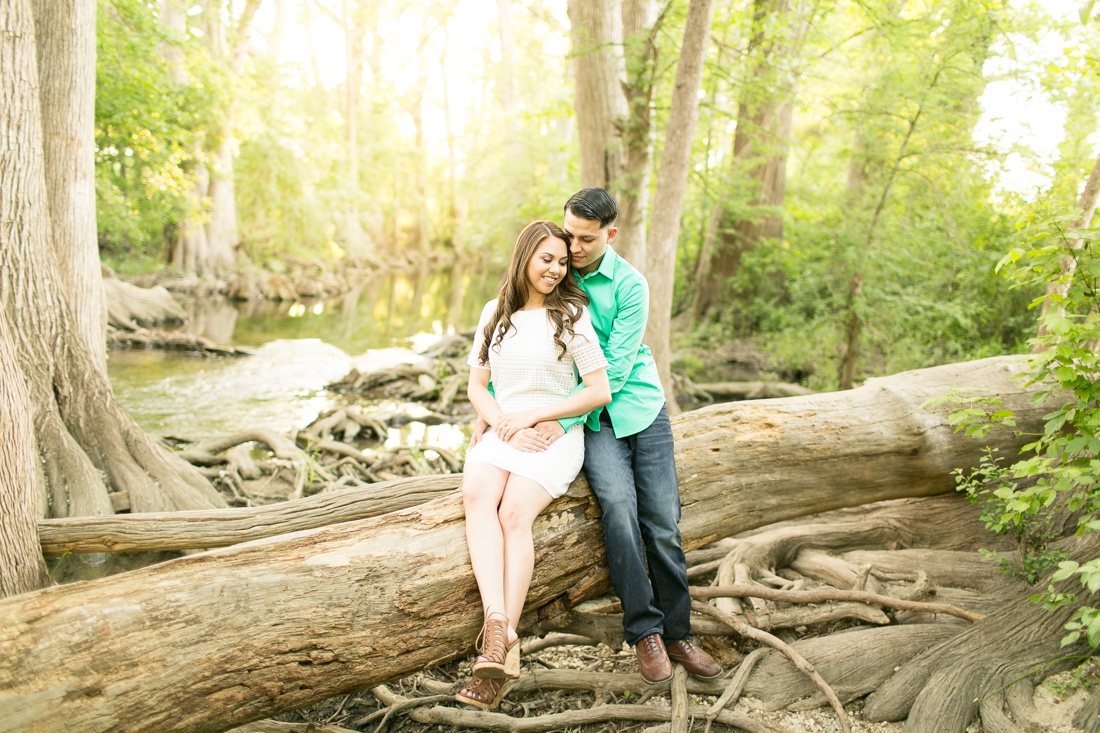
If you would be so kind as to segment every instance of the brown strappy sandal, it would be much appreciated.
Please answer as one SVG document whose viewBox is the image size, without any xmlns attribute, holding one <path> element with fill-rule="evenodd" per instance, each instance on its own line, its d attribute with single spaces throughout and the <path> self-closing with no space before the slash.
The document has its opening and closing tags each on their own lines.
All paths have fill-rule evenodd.
<svg viewBox="0 0 1100 733">
<path fill-rule="evenodd" d="M 506 692 L 515 679 L 501 677 L 496 679 L 475 678 L 466 686 L 455 695 L 455 701 L 485 710 L 495 710 L 499 705 Z"/>
<path fill-rule="evenodd" d="M 509 646 L 507 642 L 508 620 L 504 613 L 494 612 L 487 616 L 477 640 L 475 644 L 480 654 L 473 664 L 473 677 L 482 679 L 514 678 L 519 676 L 520 668 L 520 652 L 518 639 Z"/>
</svg>

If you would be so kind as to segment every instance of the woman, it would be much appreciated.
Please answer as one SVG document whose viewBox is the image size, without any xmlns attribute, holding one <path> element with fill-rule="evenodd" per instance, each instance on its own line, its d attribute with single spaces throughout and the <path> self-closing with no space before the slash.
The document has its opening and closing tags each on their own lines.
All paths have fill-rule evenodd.
<svg viewBox="0 0 1100 733">
<path fill-rule="evenodd" d="M 467 457 L 462 485 L 469 553 L 483 604 L 484 624 L 477 641 L 481 654 L 473 664 L 474 680 L 456 695 L 457 701 L 484 709 L 496 709 L 510 680 L 519 675 L 518 623 L 533 572 L 532 524 L 537 515 L 566 490 L 581 468 L 584 449 L 583 426 L 579 424 L 550 444 L 532 428 L 538 422 L 585 414 L 610 402 L 611 394 L 606 371 L 607 365 L 585 305 L 589 300 L 576 283 L 569 263 L 568 236 L 553 222 L 535 221 L 519 234 L 499 297 L 484 306 L 468 363 L 471 367 L 468 395 L 478 414 L 492 428 L 477 440 Z M 584 386 L 578 390 L 578 372 Z"/>
</svg>

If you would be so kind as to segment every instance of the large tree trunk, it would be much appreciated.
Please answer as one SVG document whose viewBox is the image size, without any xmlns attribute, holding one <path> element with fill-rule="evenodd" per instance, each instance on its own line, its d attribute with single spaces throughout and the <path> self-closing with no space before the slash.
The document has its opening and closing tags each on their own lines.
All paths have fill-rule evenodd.
<svg viewBox="0 0 1100 733">
<path fill-rule="evenodd" d="M 106 370 L 106 303 L 100 276 L 95 204 L 94 122 L 95 106 L 96 0 L 34 0 L 35 31 L 39 78 L 48 205 L 51 217 L 51 240 L 58 257 L 61 279 L 73 308 L 76 326 L 98 368 Z"/>
<path fill-rule="evenodd" d="M 638 215 L 639 207 L 645 203 L 633 195 L 624 200 L 621 190 L 626 177 L 626 156 L 622 134 L 623 126 L 633 122 L 621 82 L 623 61 L 619 50 L 623 33 L 621 17 L 615 16 L 615 0 L 569 0 L 568 9 L 571 26 L 571 52 L 574 58 L 575 103 L 580 149 L 580 183 L 582 187 L 603 187 L 620 199 L 619 235 L 616 240 L 616 251 L 641 269 L 644 264 L 636 255 L 644 249 L 644 210 Z M 644 3 L 633 2 L 629 7 L 633 30 L 637 29 L 637 12 L 645 13 Z M 632 186 L 640 186 L 641 180 L 634 180 Z"/>
<path fill-rule="evenodd" d="M 480 621 L 479 599 L 466 552 L 460 497 L 456 494 L 399 512 L 216 550 L 110 578 L 37 591 L 0 602 L 0 707 L 11 712 L 0 721 L 0 731 L 222 730 L 341 693 L 370 687 L 467 653 Z M 998 358 L 895 375 L 848 392 L 714 406 L 679 416 L 674 423 L 684 512 L 681 529 L 687 549 L 779 520 L 892 498 L 933 495 L 953 490 L 952 467 L 975 465 L 981 453 L 979 443 L 955 436 L 943 412 L 921 412 L 918 405 L 956 385 L 982 385 L 1003 397 L 1024 431 L 1038 427 L 1044 409 L 1029 404 L 1029 395 L 1012 376 L 1023 368 L 1020 359 Z M 597 504 L 580 479 L 535 524 L 536 567 L 524 621 L 550 617 L 609 588 Z M 1006 438 L 999 448 L 1011 454 L 1020 441 Z"/>
<path fill-rule="evenodd" d="M 46 494 L 41 475 L 36 469 L 35 444 L 26 436 L 33 436 L 32 413 L 29 395 L 25 386 L 25 379 L 16 361 L 14 350 L 4 319 L 0 317 L 0 404 L 4 405 L 0 413 L 0 524 L 4 533 L 4 540 L 0 545 L 0 597 L 15 595 L 47 586 L 49 581 L 34 522 L 46 509 Z"/>
<path fill-rule="evenodd" d="M 57 248 L 52 246 L 37 78 L 34 29 L 30 6 L 25 0 L 8 0 L 4 6 L 3 98 L 0 107 L 0 181 L 0 217 L 3 245 L 0 249 L 0 315 L 6 322 L 30 396 L 40 469 L 48 489 L 50 514 L 57 516 L 112 513 L 107 489 L 130 491 L 138 511 L 223 507 L 225 502 L 193 468 L 157 444 L 138 427 L 115 400 L 105 374 L 82 337 L 68 299 L 69 289 L 61 275 Z M 94 66 L 94 59 L 83 58 L 73 63 Z M 98 279 L 101 269 L 96 261 L 93 272 Z"/>
<path fill-rule="evenodd" d="M 205 257 L 198 267 L 201 271 L 210 274 L 222 273 L 233 266 L 239 238 L 235 194 L 233 151 L 235 146 L 234 131 L 235 117 L 233 100 L 231 95 L 223 111 L 222 133 L 216 148 L 207 151 L 212 167 L 206 193 L 209 204 L 209 216 L 205 223 L 206 245 Z M 204 9 L 205 23 L 205 36 L 211 56 L 227 71 L 232 84 L 243 72 L 245 55 L 240 48 L 231 48 L 227 43 L 222 0 L 208 0 Z M 241 29 L 237 29 L 236 38 L 240 38 Z"/>
<path fill-rule="evenodd" d="M 342 0 L 341 24 L 344 32 L 346 65 L 345 92 L 345 125 L 347 152 L 345 217 L 344 245 L 353 262 L 361 262 L 367 254 L 367 247 L 359 209 L 360 190 L 359 169 L 358 114 L 363 67 L 363 30 L 359 23 L 358 0 Z"/>
<path fill-rule="evenodd" d="M 190 157 L 190 168 L 186 171 L 191 183 L 181 220 L 167 251 L 166 259 L 177 272 L 191 275 L 202 272 L 201 265 L 206 261 L 208 246 L 207 235 L 203 214 L 203 203 L 209 191 L 209 173 L 206 167 L 202 143 L 196 141 L 191 144 Z M 185 55 L 181 45 L 187 37 L 187 5 L 181 0 L 162 0 L 160 8 L 160 21 L 167 34 L 163 47 L 165 56 L 170 65 L 173 83 L 182 85 L 188 83 Z"/>
<path fill-rule="evenodd" d="M 656 3 L 652 0 L 621 0 L 622 47 L 624 52 L 624 81 L 621 85 L 628 115 L 618 125 L 623 154 L 623 168 L 621 178 L 613 183 L 612 192 L 617 198 L 619 206 L 617 252 L 644 273 L 647 262 L 647 216 L 649 205 L 649 188 L 652 166 L 652 99 L 657 59 L 656 34 L 663 19 L 656 18 Z"/>
<path fill-rule="evenodd" d="M 780 211 L 785 199 L 787 152 L 790 144 L 795 80 L 789 68 L 800 44 L 807 22 L 797 0 L 754 0 L 754 33 L 748 51 L 754 58 L 751 83 L 744 85 L 739 106 L 732 161 L 734 175 L 747 177 L 751 196 L 748 208 L 756 213 L 730 221 L 723 206 L 716 207 L 715 238 L 711 247 L 700 257 L 692 306 L 693 319 L 700 320 L 725 300 L 729 291 L 728 280 L 740 270 L 742 256 L 764 242 L 782 238 L 782 216 Z M 769 30 L 778 18 L 783 25 L 780 38 L 774 38 L 775 31 Z"/>
<path fill-rule="evenodd" d="M 645 341 L 652 349 L 670 412 L 679 413 L 671 378 L 670 355 L 670 324 L 678 238 L 691 156 L 691 151 L 698 114 L 698 94 L 711 22 L 711 0 L 693 0 L 689 8 L 677 71 L 655 196 L 656 202 L 646 270 L 649 274 L 650 299 Z"/>
</svg>

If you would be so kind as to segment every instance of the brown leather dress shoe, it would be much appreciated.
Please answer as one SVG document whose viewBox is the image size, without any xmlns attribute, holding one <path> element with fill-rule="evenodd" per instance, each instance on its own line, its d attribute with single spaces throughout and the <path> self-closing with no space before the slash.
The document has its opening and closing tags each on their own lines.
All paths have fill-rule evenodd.
<svg viewBox="0 0 1100 733">
<path fill-rule="evenodd" d="M 654 685 L 664 683 L 671 679 L 673 673 L 671 664 L 662 639 L 659 633 L 654 633 L 640 639 L 636 646 L 636 650 L 641 676 L 646 683 Z"/>
<path fill-rule="evenodd" d="M 694 645 L 692 641 L 686 639 L 667 643 L 667 654 L 670 659 L 684 666 L 687 672 L 698 679 L 709 680 L 719 677 L 723 672 L 722 667 L 705 651 Z"/>
</svg>

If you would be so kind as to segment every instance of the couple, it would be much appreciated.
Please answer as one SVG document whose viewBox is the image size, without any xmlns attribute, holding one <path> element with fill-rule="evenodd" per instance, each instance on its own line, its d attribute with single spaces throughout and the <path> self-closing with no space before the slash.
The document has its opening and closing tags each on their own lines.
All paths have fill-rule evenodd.
<svg viewBox="0 0 1100 733">
<path fill-rule="evenodd" d="M 537 515 L 566 490 L 582 466 L 600 504 L 611 579 L 623 608 L 626 641 L 635 646 L 643 680 L 655 685 L 671 679 L 674 660 L 699 679 L 719 677 L 723 669 L 691 641 L 686 563 L 678 527 L 680 504 L 670 424 L 655 364 L 642 340 L 648 315 L 648 286 L 643 276 L 609 247 L 616 235 L 617 203 L 604 189 L 588 187 L 572 196 L 565 205 L 564 231 L 552 222 L 534 221 L 519 235 L 499 297 L 484 306 L 468 362 L 471 367 L 468 395 L 479 416 L 462 481 L 468 547 L 485 614 L 471 682 L 456 695 L 457 701 L 484 709 L 496 709 L 510 681 L 520 674 L 518 626 L 533 570 L 532 524 Z"/>
</svg>

